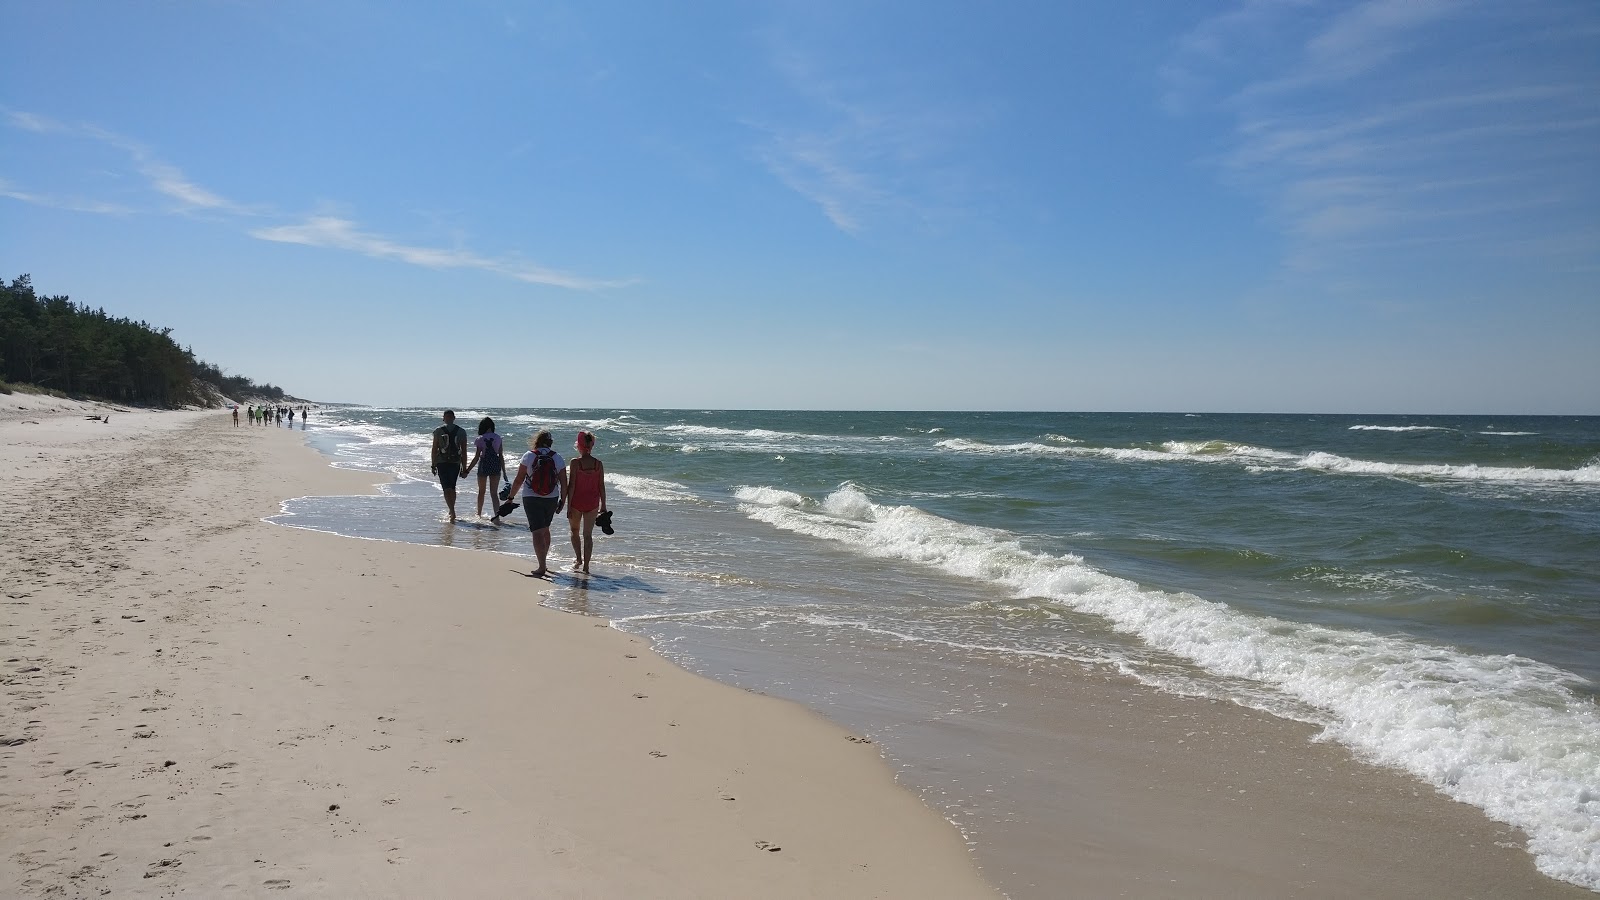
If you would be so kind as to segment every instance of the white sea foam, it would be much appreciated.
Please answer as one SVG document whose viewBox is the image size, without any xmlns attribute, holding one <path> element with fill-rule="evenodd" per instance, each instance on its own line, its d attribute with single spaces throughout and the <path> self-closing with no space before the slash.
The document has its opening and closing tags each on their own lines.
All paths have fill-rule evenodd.
<svg viewBox="0 0 1600 900">
<path fill-rule="evenodd" d="M 1300 459 L 1297 465 L 1302 468 L 1348 474 L 1422 478 L 1480 482 L 1600 484 L 1600 464 L 1593 463 L 1577 469 L 1554 469 L 1531 467 L 1500 467 L 1469 464 L 1432 464 L 1390 463 L 1352 459 L 1322 452 L 1313 452 Z"/>
<path fill-rule="evenodd" d="M 686 486 L 668 481 L 639 476 L 606 472 L 606 482 L 631 498 L 668 502 L 697 499 L 696 495 Z"/>
<path fill-rule="evenodd" d="M 601 418 L 597 419 L 591 418 L 565 417 L 531 414 L 518 414 L 506 417 L 502 422 L 522 426 L 548 428 L 553 430 L 570 429 L 577 429 L 594 431 L 623 430 L 636 424 L 624 421 L 623 417 Z"/>
<path fill-rule="evenodd" d="M 1083 442 L 1079 439 L 1059 434 L 1050 433 L 1045 435 L 1043 439 L 1062 444 L 1079 444 Z"/>
<path fill-rule="evenodd" d="M 782 432 L 765 429 L 733 429 L 711 426 L 675 424 L 664 427 L 663 431 L 673 434 L 709 437 L 736 437 L 759 440 L 771 440 L 805 438 L 810 436 L 796 433 Z"/>
<path fill-rule="evenodd" d="M 714 426 L 674 424 L 666 426 L 660 430 L 668 434 L 706 439 L 733 439 L 733 443 L 721 443 L 718 447 L 763 451 L 776 449 L 773 445 L 779 443 L 804 449 L 817 445 L 903 442 L 904 438 L 891 435 L 858 435 L 814 434 L 778 431 L 758 428 L 750 429 L 733 429 Z"/>
<path fill-rule="evenodd" d="M 1349 430 L 1366 431 L 1401 432 L 1430 431 L 1452 431 L 1456 429 L 1439 426 L 1397 426 L 1375 425 L 1358 425 L 1349 426 Z"/>
<path fill-rule="evenodd" d="M 735 490 L 734 496 L 738 501 L 772 507 L 787 507 L 797 509 L 812 503 L 809 499 L 795 493 L 774 488 L 741 486 Z"/>
<path fill-rule="evenodd" d="M 1408 770 L 1450 796 L 1481 807 L 1492 817 L 1524 829 L 1541 872 L 1600 890 L 1600 711 L 1570 689 L 1582 679 L 1559 669 L 1520 657 L 1478 655 L 1397 637 L 1299 624 L 1245 613 L 1189 594 L 1154 591 L 1093 569 L 1076 555 L 1053 556 L 1024 550 L 1014 534 L 952 522 L 912 507 L 875 505 L 858 487 L 846 484 L 818 504 L 778 488 L 742 487 L 737 495 L 747 516 L 780 528 L 836 541 L 867 556 L 904 560 L 1010 588 L 1018 598 L 1044 598 L 1102 618 L 1150 646 L 1187 659 L 1215 674 L 1264 684 L 1330 715 L 1324 732 L 1374 760 Z"/>
<path fill-rule="evenodd" d="M 1015 454 L 1072 455 L 1071 448 L 1056 447 L 1034 442 L 1023 442 L 1000 445 L 962 438 L 953 438 L 936 442 L 935 447 L 965 453 L 999 455 Z"/>
<path fill-rule="evenodd" d="M 1600 485 L 1600 462 L 1591 462 L 1577 469 L 1481 466 L 1474 464 L 1449 464 L 1395 463 L 1354 459 L 1320 451 L 1299 455 L 1282 451 L 1224 441 L 1168 441 L 1160 449 L 1100 447 L 1060 447 L 1028 442 L 999 445 L 964 439 L 950 439 L 937 443 L 938 448 L 964 453 L 998 455 L 1069 456 L 1135 462 L 1176 462 L 1243 463 L 1253 471 L 1270 471 L 1276 469 L 1305 469 L 1339 474 L 1501 483 Z"/>
</svg>

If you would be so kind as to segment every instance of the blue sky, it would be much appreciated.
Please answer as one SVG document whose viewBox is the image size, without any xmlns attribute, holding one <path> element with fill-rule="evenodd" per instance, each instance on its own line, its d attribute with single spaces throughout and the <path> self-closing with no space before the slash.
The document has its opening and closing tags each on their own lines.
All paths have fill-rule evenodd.
<svg viewBox="0 0 1600 900">
<path fill-rule="evenodd" d="M 0 69 L 0 275 L 31 274 L 38 289 L 168 327 L 204 359 L 311 399 L 416 405 L 1530 413 L 1600 414 L 1600 3 L 1427 0 L 1082 3 L 798 2 L 605 3 L 169 2 L 126 4 L 0 0 L 8 47 Z"/>
</svg>

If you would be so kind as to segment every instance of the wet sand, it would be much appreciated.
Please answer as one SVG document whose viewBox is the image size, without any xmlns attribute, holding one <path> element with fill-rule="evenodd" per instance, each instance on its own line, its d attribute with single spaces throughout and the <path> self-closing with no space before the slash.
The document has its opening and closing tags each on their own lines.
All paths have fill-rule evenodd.
<svg viewBox="0 0 1600 900">
<path fill-rule="evenodd" d="M 5 618 L 0 619 L 0 829 L 0 896 L 136 896 L 995 897 L 977 874 L 956 830 L 895 781 L 875 748 L 800 706 L 703 679 L 669 665 L 640 641 L 589 619 L 538 607 L 539 584 L 514 572 L 524 561 L 501 555 L 349 539 L 262 523 L 289 495 L 367 492 L 372 476 L 333 470 L 292 431 L 232 426 L 228 413 L 114 413 L 109 424 L 39 407 L 0 412 L 0 501 L 8 511 L 0 563 Z"/>
</svg>

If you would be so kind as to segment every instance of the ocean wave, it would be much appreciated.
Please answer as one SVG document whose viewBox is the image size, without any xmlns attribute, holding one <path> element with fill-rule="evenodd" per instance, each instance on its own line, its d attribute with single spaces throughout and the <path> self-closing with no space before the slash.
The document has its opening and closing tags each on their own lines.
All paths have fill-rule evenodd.
<svg viewBox="0 0 1600 900">
<path fill-rule="evenodd" d="M 802 442 L 806 444 L 853 443 L 886 443 L 903 442 L 904 438 L 891 435 L 848 435 L 797 433 L 758 428 L 750 429 L 733 429 L 713 426 L 676 424 L 665 426 L 659 430 L 668 434 L 704 438 L 729 438 L 760 442 L 765 445 L 777 442 Z M 752 449 L 769 450 L 774 448 L 768 446 L 751 447 L 747 444 L 735 444 L 733 449 Z M 797 450 L 806 449 L 802 444 Z"/>
<path fill-rule="evenodd" d="M 1458 464 L 1396 463 L 1355 459 L 1321 451 L 1299 454 L 1221 440 L 1165 442 L 1160 449 L 1100 447 L 1059 447 L 1030 442 L 999 445 L 964 439 L 949 439 L 935 445 L 941 449 L 974 454 L 1098 458 L 1134 462 L 1232 462 L 1245 464 L 1250 471 L 1300 469 L 1338 474 L 1514 484 L 1555 484 L 1600 485 L 1600 462 L 1592 462 L 1575 469 L 1559 469 Z"/>
<path fill-rule="evenodd" d="M 1103 619 L 1147 645 L 1188 660 L 1217 675 L 1265 684 L 1332 717 L 1323 732 L 1378 762 L 1403 768 L 1455 799 L 1481 807 L 1492 817 L 1525 830 L 1540 871 L 1596 890 L 1600 882 L 1600 710 L 1571 690 L 1583 680 L 1561 669 L 1512 655 L 1479 655 L 1393 636 L 1341 630 L 1252 615 L 1189 594 L 1154 591 L 1096 570 L 1075 555 L 1056 556 L 1024 550 L 1015 534 L 947 520 L 913 507 L 874 505 L 861 489 L 847 483 L 819 503 L 778 488 L 741 488 L 741 509 L 748 517 L 783 529 L 834 541 L 869 557 L 901 560 L 1010 588 L 1017 598 L 1042 598 Z"/>
<path fill-rule="evenodd" d="M 1026 442 L 998 445 L 962 438 L 953 438 L 937 442 L 934 447 L 964 453 L 1001 455 L 1012 454 L 1073 455 L 1072 448 L 1057 447 L 1035 442 Z"/>
<path fill-rule="evenodd" d="M 636 422 L 625 422 L 622 417 L 592 418 L 579 418 L 529 414 L 507 415 L 501 422 L 521 426 L 535 426 L 554 430 L 561 429 L 575 429 L 593 431 L 617 431 L 638 427 Z"/>
<path fill-rule="evenodd" d="M 1540 432 L 1520 431 L 1480 431 L 1479 434 L 1484 435 L 1507 436 L 1534 436 L 1540 434 Z"/>
<path fill-rule="evenodd" d="M 735 490 L 734 497 L 741 502 L 773 507 L 787 507 L 797 509 L 812 503 L 809 499 L 799 494 L 770 487 L 761 487 L 741 486 Z"/>
<path fill-rule="evenodd" d="M 1061 444 L 1079 444 L 1083 442 L 1079 439 L 1059 434 L 1050 433 L 1043 436 L 1045 440 Z"/>
<path fill-rule="evenodd" d="M 950 439 L 936 443 L 939 448 L 964 453 L 998 455 L 1029 455 L 1108 459 L 1120 461 L 1167 462 L 1174 461 L 1220 461 L 1243 458 L 1252 461 L 1287 461 L 1296 459 L 1294 454 L 1220 440 L 1202 441 L 1168 441 L 1160 449 L 1068 446 L 1054 446 L 1032 442 L 997 445 L 966 439 Z"/>
<path fill-rule="evenodd" d="M 690 489 L 683 485 L 668 481 L 639 476 L 607 472 L 606 481 L 626 495 L 632 498 L 667 502 L 698 499 Z"/>
<path fill-rule="evenodd" d="M 1409 432 L 1424 431 L 1453 431 L 1457 429 L 1439 426 L 1397 426 L 1375 425 L 1358 425 L 1350 426 L 1348 430 L 1357 431 Z"/>
<path fill-rule="evenodd" d="M 1431 464 L 1378 462 L 1353 459 L 1322 452 L 1313 452 L 1299 459 L 1298 468 L 1355 475 L 1367 475 L 1482 482 L 1529 483 L 1600 484 L 1600 465 L 1592 463 L 1578 469 L 1554 469 L 1531 467 L 1482 466 L 1475 464 Z"/>
</svg>

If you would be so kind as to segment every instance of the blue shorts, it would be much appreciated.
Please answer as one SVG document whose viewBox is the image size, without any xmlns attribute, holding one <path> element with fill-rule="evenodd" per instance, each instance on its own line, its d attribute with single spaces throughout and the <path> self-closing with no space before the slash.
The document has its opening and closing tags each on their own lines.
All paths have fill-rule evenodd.
<svg viewBox="0 0 1600 900">
<path fill-rule="evenodd" d="M 554 517 L 559 498 L 555 497 L 542 497 L 525 495 L 520 498 L 527 518 L 530 531 L 536 531 L 550 527 Z"/>
<path fill-rule="evenodd" d="M 441 463 L 437 468 L 437 474 L 441 485 L 444 490 L 455 490 L 461 467 L 459 463 Z"/>
</svg>

